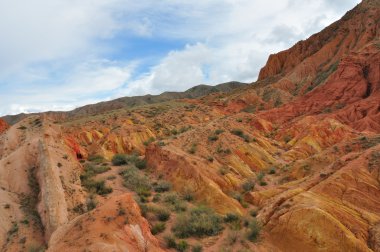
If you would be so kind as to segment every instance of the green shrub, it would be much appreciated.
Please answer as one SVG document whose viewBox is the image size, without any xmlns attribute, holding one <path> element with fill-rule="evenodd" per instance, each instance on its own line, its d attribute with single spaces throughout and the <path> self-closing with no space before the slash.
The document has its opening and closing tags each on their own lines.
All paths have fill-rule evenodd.
<svg viewBox="0 0 380 252">
<path fill-rule="evenodd" d="M 208 140 L 211 141 L 217 141 L 218 140 L 218 136 L 214 135 L 212 135 L 208 137 Z"/>
<path fill-rule="evenodd" d="M 137 201 L 137 202 L 139 206 L 141 213 L 141 214 L 144 218 L 146 217 L 149 210 L 147 205 L 138 200 Z"/>
<path fill-rule="evenodd" d="M 147 165 L 147 161 L 144 159 L 138 159 L 137 161 L 136 159 L 135 165 L 137 168 L 141 170 L 141 169 L 145 169 Z"/>
<path fill-rule="evenodd" d="M 192 209 L 190 213 L 186 213 L 179 216 L 178 217 L 173 227 L 173 231 L 177 237 L 182 238 L 192 237 L 192 236 L 196 237 L 213 236 L 219 234 L 223 228 L 221 224 L 221 218 L 215 214 L 212 210 L 204 207 L 197 207 L 199 208 Z"/>
<path fill-rule="evenodd" d="M 100 155 L 92 155 L 88 157 L 88 161 L 98 163 L 100 163 L 104 161 L 104 157 Z"/>
<path fill-rule="evenodd" d="M 92 179 L 89 179 L 82 181 L 82 184 L 89 192 L 99 194 L 99 195 L 103 195 L 111 193 L 114 190 L 111 188 L 106 186 L 104 180 L 96 181 Z"/>
<path fill-rule="evenodd" d="M 285 143 L 287 143 L 291 141 L 292 140 L 292 136 L 288 135 L 285 135 L 283 139 Z"/>
<path fill-rule="evenodd" d="M 176 248 L 177 246 L 177 244 L 175 238 L 171 236 L 167 236 L 164 238 L 166 243 L 167 248 Z"/>
<path fill-rule="evenodd" d="M 90 211 L 96 208 L 97 204 L 97 202 L 94 196 L 92 195 L 90 195 L 90 196 L 87 200 L 86 206 L 87 204 L 87 210 Z"/>
<path fill-rule="evenodd" d="M 253 217 L 256 217 L 258 213 L 257 214 L 257 210 L 252 210 L 248 213 Z"/>
<path fill-rule="evenodd" d="M 165 223 L 159 222 L 161 223 L 158 223 L 154 225 L 153 226 L 151 230 L 151 233 L 154 235 L 161 233 L 166 229 L 166 227 Z"/>
<path fill-rule="evenodd" d="M 43 246 L 32 246 L 28 248 L 28 252 L 43 252 L 47 249 Z"/>
<path fill-rule="evenodd" d="M 89 179 L 94 176 L 98 174 L 100 174 L 108 171 L 112 168 L 104 166 L 98 166 L 91 164 L 85 164 L 84 171 L 84 173 L 80 176 L 81 180 Z"/>
<path fill-rule="evenodd" d="M 161 208 L 157 208 L 159 209 L 155 209 L 155 213 L 157 218 L 158 218 L 159 221 L 165 221 L 169 220 L 170 216 L 170 212 L 168 210 Z"/>
<path fill-rule="evenodd" d="M 176 247 L 177 251 L 182 252 L 186 251 L 189 247 L 189 245 L 186 241 L 182 240 L 180 241 L 179 241 Z"/>
<path fill-rule="evenodd" d="M 177 212 L 186 211 L 186 207 L 185 203 L 181 200 L 177 193 L 174 192 L 163 195 L 163 199 L 164 203 L 165 203 L 171 207 L 171 209 Z"/>
<path fill-rule="evenodd" d="M 224 222 L 229 223 L 233 222 L 240 221 L 240 216 L 236 214 L 232 213 L 228 213 L 224 218 Z"/>
<path fill-rule="evenodd" d="M 240 129 L 234 129 L 230 132 L 233 134 L 242 138 L 242 140 L 243 138 L 245 142 L 249 142 L 250 141 L 249 136 L 244 134 L 244 132 Z"/>
<path fill-rule="evenodd" d="M 144 145 L 147 146 L 151 143 L 155 141 L 155 138 L 151 137 L 148 139 L 149 140 L 143 142 Z"/>
<path fill-rule="evenodd" d="M 214 131 L 215 136 L 216 135 L 219 135 L 223 133 L 225 131 L 221 129 L 218 129 Z"/>
<path fill-rule="evenodd" d="M 195 154 L 197 149 L 197 145 L 196 144 L 192 144 L 192 145 L 188 152 L 191 154 Z"/>
<path fill-rule="evenodd" d="M 166 192 L 170 190 L 171 188 L 171 183 L 170 183 L 166 181 L 159 181 L 154 187 L 155 192 Z"/>
<path fill-rule="evenodd" d="M 264 181 L 260 181 L 260 186 L 266 186 L 267 184 L 268 183 Z"/>
<path fill-rule="evenodd" d="M 13 223 L 12 228 L 11 226 L 10 230 L 8 230 L 7 234 L 9 235 L 7 236 L 12 236 L 12 235 L 17 233 L 19 230 L 18 224 L 17 223 Z"/>
<path fill-rule="evenodd" d="M 123 171 L 121 174 L 123 177 L 124 181 L 123 185 L 129 189 L 139 194 L 140 195 L 150 195 L 151 185 L 148 177 L 143 174 L 141 174 L 139 170 L 136 168 L 132 167 Z"/>
<path fill-rule="evenodd" d="M 157 193 L 158 194 L 155 194 L 152 200 L 154 202 L 159 202 L 161 199 L 161 194 Z"/>
<path fill-rule="evenodd" d="M 85 206 L 81 203 L 77 205 L 73 208 L 74 213 L 75 212 L 76 213 L 83 214 L 85 212 L 84 207 Z"/>
<path fill-rule="evenodd" d="M 255 185 L 254 181 L 250 180 L 245 181 L 242 185 L 242 189 L 245 191 L 243 192 L 247 192 L 250 191 L 254 189 Z"/>
<path fill-rule="evenodd" d="M 116 166 L 119 166 L 128 164 L 127 158 L 126 155 L 122 154 L 115 154 L 112 159 L 112 164 Z"/>
<path fill-rule="evenodd" d="M 190 202 L 194 200 L 194 197 L 192 193 L 188 192 L 184 194 L 183 197 L 184 200 Z"/>
<path fill-rule="evenodd" d="M 43 230 L 43 227 L 41 219 L 39 213 L 37 209 L 38 200 L 38 196 L 40 192 L 40 189 L 39 184 L 35 175 L 35 167 L 28 169 L 28 185 L 30 189 L 30 193 L 28 194 L 21 193 L 20 198 L 20 207 L 23 212 L 28 219 L 33 221 L 34 225 L 40 230 Z"/>
<path fill-rule="evenodd" d="M 259 182 L 263 181 L 264 177 L 265 177 L 265 173 L 263 172 L 259 172 L 261 173 L 257 174 L 257 179 Z"/>
<path fill-rule="evenodd" d="M 219 174 L 223 176 L 227 174 L 229 172 L 229 168 L 227 166 L 223 166 L 219 168 Z"/>
<path fill-rule="evenodd" d="M 192 248 L 192 252 L 202 252 L 203 250 L 202 246 L 200 245 L 194 245 Z"/>
<path fill-rule="evenodd" d="M 248 239 L 252 242 L 257 242 L 259 238 L 261 230 L 261 226 L 259 222 L 255 219 L 249 223 L 248 230 Z"/>
<path fill-rule="evenodd" d="M 270 169 L 268 173 L 272 175 L 275 174 L 276 174 L 276 169 L 277 168 L 274 167 L 270 168 Z"/>
<path fill-rule="evenodd" d="M 92 193 L 96 193 L 100 195 L 103 195 L 111 193 L 113 191 L 112 188 L 108 187 L 105 186 L 105 182 L 104 180 L 98 181 L 93 180 L 93 177 L 97 174 L 103 173 L 111 169 L 109 167 L 101 166 L 97 166 L 89 164 L 86 164 L 85 167 L 84 172 L 80 177 L 82 185 L 83 186 L 90 192 Z"/>
<path fill-rule="evenodd" d="M 241 129 L 235 129 L 231 130 L 231 133 L 237 136 L 242 137 L 243 137 L 244 133 Z"/>
</svg>

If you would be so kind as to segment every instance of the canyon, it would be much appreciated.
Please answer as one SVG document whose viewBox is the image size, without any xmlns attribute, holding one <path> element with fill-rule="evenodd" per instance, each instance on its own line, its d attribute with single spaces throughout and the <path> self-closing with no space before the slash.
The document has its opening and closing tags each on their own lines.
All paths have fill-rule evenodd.
<svg viewBox="0 0 380 252">
<path fill-rule="evenodd" d="M 68 112 L 51 112 L 2 117 L 0 121 L 0 251 L 243 251 L 380 251 L 380 0 L 364 0 L 340 20 L 307 39 L 299 42 L 289 49 L 269 56 L 267 63 L 261 70 L 257 81 L 249 84 L 235 82 L 225 83 L 214 88 L 204 85 L 195 87 L 183 93 L 167 93 L 157 96 L 129 97 L 87 106 Z"/>
</svg>

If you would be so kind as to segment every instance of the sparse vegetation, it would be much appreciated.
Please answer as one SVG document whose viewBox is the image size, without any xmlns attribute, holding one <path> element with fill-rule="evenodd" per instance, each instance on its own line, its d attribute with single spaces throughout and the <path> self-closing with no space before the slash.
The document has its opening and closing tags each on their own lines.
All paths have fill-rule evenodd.
<svg viewBox="0 0 380 252">
<path fill-rule="evenodd" d="M 171 236 L 166 236 L 165 239 L 166 244 L 167 248 L 174 248 L 174 250 L 177 246 L 177 244 L 175 238 Z"/>
<path fill-rule="evenodd" d="M 260 186 L 266 186 L 267 184 L 268 183 L 264 181 L 265 174 L 264 172 L 260 172 L 257 176 L 257 181 L 259 182 Z"/>
<path fill-rule="evenodd" d="M 208 137 L 208 140 L 211 141 L 217 141 L 218 140 L 218 136 L 216 135 L 212 135 Z"/>
<path fill-rule="evenodd" d="M 192 248 L 192 252 L 202 252 L 203 251 L 203 247 L 200 245 L 194 245 Z"/>
<path fill-rule="evenodd" d="M 122 154 L 115 154 L 112 159 L 112 164 L 116 166 L 120 166 L 128 164 L 127 158 L 126 155 Z"/>
<path fill-rule="evenodd" d="M 240 129 L 234 129 L 230 132 L 233 134 L 242 138 L 242 140 L 243 138 L 245 142 L 250 142 L 249 136 L 244 134 L 244 132 Z"/>
<path fill-rule="evenodd" d="M 166 228 L 166 227 L 165 223 L 161 222 L 160 223 L 156 223 L 151 229 L 152 234 L 155 235 L 163 232 Z"/>
<path fill-rule="evenodd" d="M 137 168 L 132 167 L 127 169 L 120 173 L 123 177 L 124 181 L 124 186 L 131 190 L 135 192 L 140 196 L 149 196 L 151 193 L 152 186 L 151 185 L 148 177 L 141 173 L 139 171 Z"/>
<path fill-rule="evenodd" d="M 156 193 L 157 192 L 161 193 L 162 192 L 166 192 L 170 190 L 171 188 L 171 183 L 170 183 L 166 181 L 158 181 L 156 185 L 153 186 Z"/>
<path fill-rule="evenodd" d="M 151 137 L 148 139 L 149 140 L 143 142 L 144 145 L 147 146 L 151 143 L 155 141 L 155 138 Z"/>
<path fill-rule="evenodd" d="M 32 220 L 36 228 L 40 229 L 38 230 L 43 230 L 43 227 L 40 216 L 37 210 L 38 196 L 40 192 L 40 188 L 37 179 L 35 175 L 35 169 L 34 167 L 28 170 L 28 184 L 31 191 L 30 194 L 21 194 L 20 197 L 20 207 L 25 214 L 27 218 Z"/>
<path fill-rule="evenodd" d="M 18 224 L 14 222 L 12 226 L 8 232 L 7 231 L 8 236 L 12 236 L 17 233 L 19 229 Z"/>
<path fill-rule="evenodd" d="M 276 169 L 277 168 L 273 167 L 269 169 L 268 174 L 272 174 L 270 175 L 276 174 Z"/>
<path fill-rule="evenodd" d="M 234 129 L 230 132 L 233 134 L 240 137 L 243 137 L 244 133 L 241 129 Z"/>
<path fill-rule="evenodd" d="M 290 135 L 285 135 L 283 139 L 285 143 L 287 143 L 291 141 L 292 140 L 292 136 Z"/>
<path fill-rule="evenodd" d="M 223 176 L 227 174 L 229 171 L 229 170 L 227 166 L 223 166 L 219 168 L 219 174 Z"/>
<path fill-rule="evenodd" d="M 86 202 L 87 210 L 88 211 L 90 211 L 96 208 L 97 204 L 97 202 L 95 198 L 95 195 L 91 194 L 90 195 Z"/>
<path fill-rule="evenodd" d="M 249 180 L 245 181 L 242 185 L 242 188 L 244 192 L 247 192 L 253 190 L 255 186 L 255 184 L 253 180 Z"/>
<path fill-rule="evenodd" d="M 195 154 L 197 149 L 197 145 L 196 144 L 192 144 L 192 145 L 188 152 L 191 154 Z"/>
<path fill-rule="evenodd" d="M 88 157 L 88 161 L 99 164 L 100 163 L 104 161 L 104 157 L 100 155 L 92 155 Z"/>
<path fill-rule="evenodd" d="M 112 188 L 106 186 L 104 180 L 96 181 L 92 178 L 98 174 L 103 173 L 111 169 L 109 167 L 92 165 L 93 164 L 87 164 L 86 163 L 84 172 L 80 177 L 82 184 L 88 191 L 88 192 L 95 193 L 101 195 L 109 194 L 113 191 Z"/>
<path fill-rule="evenodd" d="M 161 208 L 157 208 L 159 209 L 155 209 L 154 211 L 158 220 L 163 222 L 169 220 L 170 216 L 170 212 L 168 210 Z"/>
<path fill-rule="evenodd" d="M 255 218 L 249 223 L 248 228 L 248 232 L 247 236 L 250 241 L 253 242 L 257 242 L 259 238 L 261 230 L 261 225 Z"/>
<path fill-rule="evenodd" d="M 180 198 L 177 193 L 173 192 L 172 192 L 165 194 L 163 197 L 163 202 L 171 207 L 171 209 L 177 212 L 181 212 L 186 211 L 187 208 L 185 202 L 183 202 Z"/>
<path fill-rule="evenodd" d="M 189 213 L 185 213 L 179 216 L 178 217 L 173 227 L 173 231 L 177 237 L 181 238 L 194 237 L 198 237 L 213 236 L 219 234 L 223 228 L 221 224 L 221 218 L 215 214 L 212 210 L 204 207 L 197 207 L 199 208 L 192 209 Z"/>
<path fill-rule="evenodd" d="M 138 159 L 135 161 L 135 165 L 138 169 L 142 170 L 140 169 L 145 169 L 147 166 L 147 161 L 144 159 Z"/>
<path fill-rule="evenodd" d="M 186 251 L 189 247 L 189 245 L 185 240 L 181 240 L 181 242 L 180 240 L 176 246 L 177 251 L 182 252 Z"/>
<path fill-rule="evenodd" d="M 224 222 L 229 223 L 240 221 L 240 217 L 236 214 L 232 213 L 228 213 L 224 218 Z"/>
<path fill-rule="evenodd" d="M 218 129 L 214 131 L 215 136 L 216 135 L 219 135 L 223 133 L 225 131 L 221 129 Z"/>
</svg>

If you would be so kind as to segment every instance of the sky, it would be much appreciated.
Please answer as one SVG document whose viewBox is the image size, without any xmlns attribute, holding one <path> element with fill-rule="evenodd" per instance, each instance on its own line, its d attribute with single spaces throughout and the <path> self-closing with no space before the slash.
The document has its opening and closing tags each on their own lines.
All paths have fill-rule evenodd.
<svg viewBox="0 0 380 252">
<path fill-rule="evenodd" d="M 200 1 L 177 0 L 0 0 L 0 115 L 36 112 L 52 110 L 70 110 L 83 105 L 114 99 L 118 97 L 151 94 L 158 94 L 165 91 L 182 91 L 199 84 L 213 85 L 234 80 L 250 83 L 256 80 L 260 69 L 265 63 L 269 55 L 288 48 L 301 39 L 305 39 L 338 19 L 360 2 L 359 0 L 204 0 Z"/>
</svg>

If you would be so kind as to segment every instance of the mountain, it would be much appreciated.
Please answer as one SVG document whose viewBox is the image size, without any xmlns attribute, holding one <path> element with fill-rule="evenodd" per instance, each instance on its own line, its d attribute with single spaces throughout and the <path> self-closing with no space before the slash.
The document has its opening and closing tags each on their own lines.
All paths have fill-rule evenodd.
<svg viewBox="0 0 380 252">
<path fill-rule="evenodd" d="M 232 82 L 223 83 L 215 86 L 204 85 L 204 84 L 193 87 L 183 92 L 165 92 L 159 95 L 149 95 L 129 97 L 123 97 L 118 99 L 80 107 L 68 112 L 47 112 L 51 117 L 55 117 L 58 119 L 69 117 L 80 117 L 93 115 L 119 109 L 130 108 L 168 101 L 178 99 L 192 99 L 204 96 L 212 93 L 223 92 L 228 92 L 245 86 L 248 84 L 234 81 Z M 38 114 L 39 113 L 29 114 L 22 113 L 15 115 L 8 115 L 1 118 L 11 125 L 12 125 L 29 116 Z"/>
<path fill-rule="evenodd" d="M 83 107 L 69 112 L 49 112 L 8 119 L 12 127 L 5 126 L 0 135 L 0 246 L 3 251 L 155 251 L 278 251 L 380 251 L 380 0 L 364 0 L 340 20 L 304 41 L 299 42 L 291 48 L 270 56 L 257 81 L 248 86 L 235 83 L 224 84 L 215 88 L 201 85 L 182 93 L 164 93 L 158 96 L 131 97 Z"/>
</svg>

